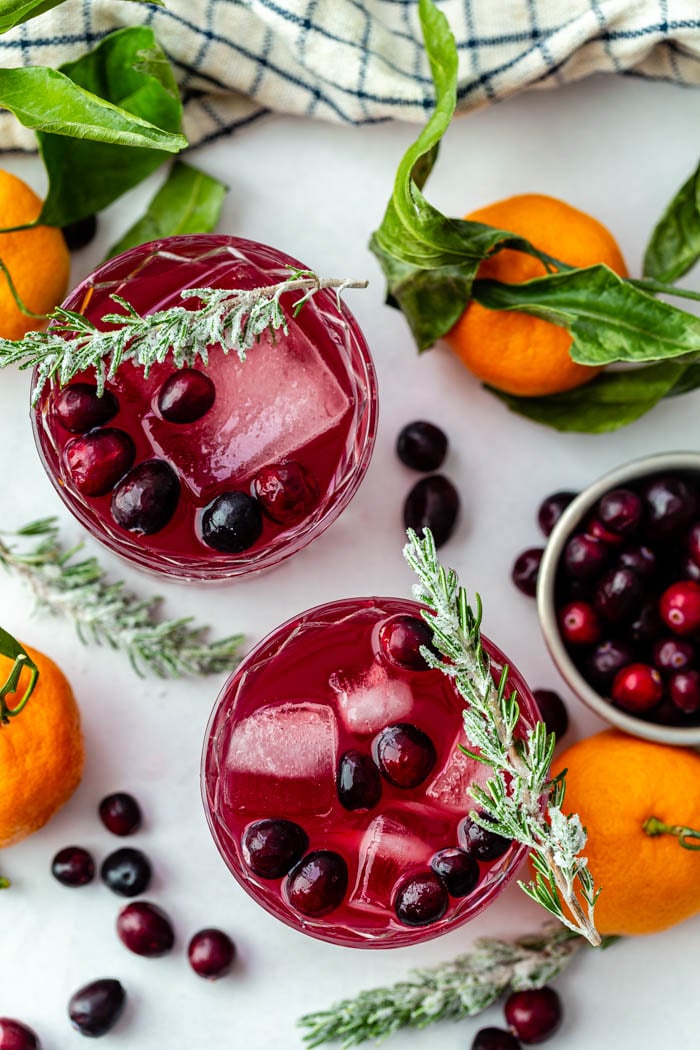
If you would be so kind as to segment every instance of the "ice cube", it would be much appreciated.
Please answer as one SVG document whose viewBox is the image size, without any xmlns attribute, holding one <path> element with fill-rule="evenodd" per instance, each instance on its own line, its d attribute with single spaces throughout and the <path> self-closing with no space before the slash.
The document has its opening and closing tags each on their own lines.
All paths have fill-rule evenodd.
<svg viewBox="0 0 700 1050">
<path fill-rule="evenodd" d="M 257 815 L 326 814 L 335 800 L 335 772 L 337 745 L 337 726 L 335 717 L 329 706 L 301 701 L 267 706 L 256 711 L 236 725 L 231 733 L 224 763 L 224 801 L 230 808 L 253 812 Z"/>
<path fill-rule="evenodd" d="M 359 851 L 357 879 L 350 898 L 351 903 L 356 907 L 369 910 L 386 910 L 391 904 L 394 888 L 404 873 L 426 866 L 435 849 L 430 845 L 426 829 L 421 819 L 408 809 L 397 812 L 388 810 L 371 821 L 360 844 Z"/>
<path fill-rule="evenodd" d="M 407 681 L 391 677 L 385 668 L 379 664 L 373 664 L 369 670 L 353 682 L 341 673 L 333 673 L 328 681 L 336 696 L 340 716 L 349 730 L 359 735 L 372 735 L 390 724 L 405 720 L 409 717 L 413 706 L 413 695 Z"/>
<path fill-rule="evenodd" d="M 176 468 L 195 499 L 205 501 L 224 485 L 239 487 L 264 465 L 295 457 L 299 450 L 337 425 L 350 410 L 349 400 L 321 355 L 297 324 L 288 320 L 289 332 L 264 333 L 241 363 L 236 353 L 211 352 L 207 373 L 217 388 L 214 405 L 201 419 L 184 427 L 174 426 L 151 412 L 143 420 L 144 428 L 157 453 L 170 461 Z"/>
<path fill-rule="evenodd" d="M 460 741 L 456 741 L 445 763 L 432 779 L 425 792 L 426 797 L 446 808 L 466 814 L 476 805 L 468 790 L 471 785 L 483 786 L 493 774 L 493 770 L 488 766 L 466 755 L 458 747 Z"/>
</svg>

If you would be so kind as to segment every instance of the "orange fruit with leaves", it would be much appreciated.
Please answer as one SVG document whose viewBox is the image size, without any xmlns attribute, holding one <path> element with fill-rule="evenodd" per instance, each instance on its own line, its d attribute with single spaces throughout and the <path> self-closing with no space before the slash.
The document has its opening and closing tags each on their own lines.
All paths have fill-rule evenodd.
<svg viewBox="0 0 700 1050">
<path fill-rule="evenodd" d="M 472 373 L 484 382 L 504 392 L 521 396 L 541 396 L 570 390 L 591 380 L 601 370 L 575 363 L 569 355 L 571 338 L 565 328 L 519 311 L 493 311 L 472 301 L 446 338 L 451 348 Z M 628 273 L 619 248 L 609 231 L 591 216 L 558 199 L 543 195 L 527 194 L 512 197 L 470 213 L 464 218 L 504 229 L 525 238 L 541 251 L 572 266 L 582 267 L 604 262 L 623 277 Z M 545 275 L 545 266 L 537 258 L 506 248 L 483 262 L 477 272 L 477 278 L 489 278 L 508 283 L 520 283 Z"/>
<path fill-rule="evenodd" d="M 596 927 L 603 934 L 635 935 L 661 931 L 700 911 L 700 753 L 643 740 L 609 729 L 574 744 L 553 761 L 552 776 L 567 768 L 563 813 L 578 813 L 589 839 L 584 849 L 596 885 L 602 888 L 595 910 Z"/>
<path fill-rule="evenodd" d="M 71 796 L 81 779 L 84 761 L 84 751 L 79 712 L 71 687 L 60 668 L 44 654 L 29 647 L 24 648 L 38 671 L 36 684 L 25 706 L 17 713 L 0 723 L 0 847 L 10 846 L 41 828 Z M 30 666 L 24 665 L 12 690 L 1 698 L 10 712 L 19 708 L 29 686 L 32 675 Z M 8 681 L 14 666 L 14 660 L 0 653 L 0 683 Z"/>
</svg>

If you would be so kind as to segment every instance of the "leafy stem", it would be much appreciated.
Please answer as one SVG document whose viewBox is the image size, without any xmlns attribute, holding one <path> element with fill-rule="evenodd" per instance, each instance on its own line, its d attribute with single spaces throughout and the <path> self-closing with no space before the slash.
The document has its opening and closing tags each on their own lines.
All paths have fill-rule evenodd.
<svg viewBox="0 0 700 1050">
<path fill-rule="evenodd" d="M 424 648 L 422 652 L 429 664 L 451 678 L 466 704 L 463 716 L 465 733 L 471 747 L 462 749 L 474 758 L 492 767 L 494 775 L 483 788 L 474 785 L 469 791 L 481 811 L 470 813 L 471 818 L 486 829 L 527 846 L 536 875 L 529 884 L 519 883 L 524 892 L 572 930 L 596 946 L 602 942 L 594 923 L 594 908 L 598 893 L 582 852 L 587 838 L 577 815 L 565 816 L 560 809 L 564 794 L 564 778 L 551 781 L 548 772 L 556 740 L 540 720 L 523 734 L 515 733 L 521 718 L 517 692 L 509 690 L 507 665 L 495 683 L 489 658 L 483 647 L 480 628 L 482 608 L 478 596 L 473 610 L 454 570 L 447 570 L 438 562 L 434 540 L 428 529 L 421 539 L 410 529 L 403 556 L 419 578 L 414 590 L 416 599 L 429 608 L 422 614 L 433 631 L 433 640 L 443 659 Z"/>
<path fill-rule="evenodd" d="M 129 360 L 147 373 L 151 367 L 171 355 L 177 368 L 193 364 L 199 357 L 206 366 L 210 346 L 219 345 L 225 354 L 233 350 L 244 360 L 246 353 L 265 331 L 287 330 L 287 320 L 281 302 L 284 295 L 298 293 L 292 308 L 295 314 L 311 296 L 324 289 L 335 290 L 337 297 L 348 287 L 366 287 L 367 281 L 320 278 L 309 270 L 291 272 L 289 277 L 279 283 L 250 289 L 200 288 L 185 289 L 179 294 L 184 301 L 200 301 L 194 308 L 176 306 L 144 316 L 140 314 L 125 300 L 117 296 L 111 297 L 125 312 L 105 314 L 100 321 L 113 327 L 103 331 L 81 314 L 58 307 L 52 314 L 53 323 L 47 331 L 31 331 L 18 341 L 0 339 L 0 367 L 16 364 L 20 369 L 37 368 L 37 375 L 32 397 L 35 404 L 46 383 L 55 379 L 63 385 L 85 369 L 94 369 L 100 396 L 106 381 L 123 361 Z"/>
<path fill-rule="evenodd" d="M 676 837 L 681 847 L 691 851 L 700 851 L 700 830 L 681 825 L 669 825 L 655 816 L 649 816 L 642 826 L 643 831 L 652 838 L 665 833 Z"/>
<path fill-rule="evenodd" d="M 10 719 L 20 714 L 27 704 L 36 685 L 39 675 L 39 671 L 34 662 L 26 651 L 13 636 L 0 627 L 0 653 L 12 660 L 13 664 L 4 683 L 0 688 L 0 727 L 9 723 Z M 21 698 L 12 708 L 7 702 L 6 697 L 17 692 L 22 673 L 25 669 L 29 670 L 29 680 Z"/>
</svg>

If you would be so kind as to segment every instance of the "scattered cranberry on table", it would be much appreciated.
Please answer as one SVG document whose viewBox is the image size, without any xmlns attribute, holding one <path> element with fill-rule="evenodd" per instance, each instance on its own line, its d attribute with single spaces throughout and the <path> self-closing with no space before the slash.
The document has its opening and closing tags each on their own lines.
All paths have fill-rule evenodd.
<svg viewBox="0 0 700 1050">
<path fill-rule="evenodd" d="M 198 932 L 191 938 L 188 948 L 188 958 L 193 971 L 201 977 L 211 980 L 217 979 L 229 972 L 235 957 L 235 945 L 225 932 L 215 928 L 207 928 Z"/>
<path fill-rule="evenodd" d="M 81 219 L 77 220 L 62 227 L 62 232 L 67 246 L 70 251 L 80 250 L 93 240 L 97 231 L 98 222 L 96 214 L 91 214 Z"/>
<path fill-rule="evenodd" d="M 398 436 L 396 450 L 399 459 L 408 467 L 417 471 L 428 473 L 439 469 L 447 455 L 448 441 L 443 431 L 434 424 L 424 421 L 415 421 L 404 426 Z"/>
<path fill-rule="evenodd" d="M 51 869 L 53 875 L 62 885 L 73 888 L 84 886 L 93 880 L 95 872 L 95 867 L 93 859 L 90 853 L 82 847 L 70 846 L 59 851 L 53 858 Z"/>
<path fill-rule="evenodd" d="M 139 901 L 127 905 L 119 914 L 117 920 L 117 933 L 124 946 L 135 954 L 150 958 L 159 957 L 167 953 L 173 948 L 175 940 L 173 928 L 170 919 L 162 909 L 152 903 L 145 901 Z"/>
<path fill-rule="evenodd" d="M 152 871 L 150 863 L 145 854 L 140 850 L 128 847 L 124 847 L 113 852 L 103 861 L 100 871 L 101 879 L 110 890 L 119 896 L 128 897 L 138 896 L 146 891 L 150 883 Z"/>
<path fill-rule="evenodd" d="M 546 986 L 538 989 L 514 992 L 507 998 L 504 1008 L 507 1023 L 520 1041 L 528 1045 L 543 1042 L 551 1036 L 560 1026 L 562 1019 L 562 1009 L 560 997 L 553 988 Z"/>
<path fill-rule="evenodd" d="M 124 988 L 118 980 L 106 978 L 94 981 L 78 989 L 71 997 L 68 1007 L 68 1013 L 74 1028 L 83 1035 L 90 1037 L 99 1037 L 104 1035 L 114 1027 L 123 1011 L 126 1000 Z"/>
<path fill-rule="evenodd" d="M 558 741 L 562 739 L 569 727 L 569 716 L 563 700 L 556 691 L 548 689 L 534 689 L 533 695 L 541 717 L 549 733 L 554 733 Z"/>
<path fill-rule="evenodd" d="M 136 799 L 131 795 L 125 792 L 117 792 L 104 797 L 101 801 L 98 808 L 99 817 L 107 830 L 120 837 L 131 835 L 141 827 L 142 815 L 140 807 Z"/>
<path fill-rule="evenodd" d="M 538 575 L 541 561 L 545 548 L 537 547 L 525 549 L 517 558 L 512 566 L 511 577 L 513 582 L 520 591 L 529 597 L 534 597 L 536 593 Z"/>
<path fill-rule="evenodd" d="M 0 1050 L 41 1050 L 40 1042 L 35 1032 L 22 1022 L 6 1017 L 0 1017 Z"/>
<path fill-rule="evenodd" d="M 471 1046 L 471 1050 L 521 1050 L 521 1044 L 511 1032 L 495 1027 L 489 1027 L 480 1030 L 476 1033 Z"/>
<path fill-rule="evenodd" d="M 437 548 L 443 545 L 451 536 L 457 521 L 460 505 L 459 495 L 455 487 L 448 478 L 440 474 L 433 474 L 421 479 L 415 484 L 406 497 L 403 514 L 404 526 L 413 529 L 419 536 L 426 527 L 431 530 Z"/>
<path fill-rule="evenodd" d="M 551 494 L 543 500 L 538 509 L 537 516 L 538 525 L 545 536 L 549 536 L 564 511 L 576 497 L 579 493 L 568 490 L 562 490 Z"/>
</svg>

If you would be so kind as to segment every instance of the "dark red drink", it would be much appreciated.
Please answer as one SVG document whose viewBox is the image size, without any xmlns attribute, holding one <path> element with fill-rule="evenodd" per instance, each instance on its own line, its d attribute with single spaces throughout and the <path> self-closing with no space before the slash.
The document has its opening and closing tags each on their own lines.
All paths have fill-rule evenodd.
<svg viewBox="0 0 700 1050">
<path fill-rule="evenodd" d="M 362 479 L 370 458 L 376 427 L 376 383 L 370 355 L 355 320 L 330 291 L 321 291 L 293 317 L 294 292 L 282 298 L 289 331 L 264 332 L 243 361 L 215 345 L 208 349 L 208 363 L 179 368 L 170 356 L 147 373 L 126 361 L 106 383 L 106 397 L 96 398 L 94 373 L 84 372 L 62 389 L 56 386 L 44 392 L 34 416 L 37 444 L 50 477 L 71 511 L 98 539 L 129 559 L 156 571 L 191 579 L 221 578 L 269 566 L 304 546 L 341 512 Z M 218 236 L 182 236 L 140 246 L 104 264 L 63 304 L 99 325 L 103 315 L 124 310 L 109 297 L 118 294 L 143 315 L 178 305 L 193 307 L 197 300 L 180 300 L 181 290 L 199 287 L 248 289 L 282 282 L 303 265 L 272 248 L 237 238 Z"/>
<path fill-rule="evenodd" d="M 466 742 L 462 721 L 463 701 L 442 671 L 429 669 L 419 651 L 426 640 L 418 604 L 398 599 L 370 598 L 336 602 L 310 610 L 278 628 L 253 651 L 226 684 L 215 707 L 205 740 L 202 777 L 205 810 L 216 842 L 233 875 L 258 903 L 288 924 L 321 939 L 348 946 L 393 947 L 431 938 L 473 917 L 500 893 L 523 859 L 525 849 L 473 826 L 467 815 L 477 808 L 467 789 L 490 778 L 490 768 L 464 755 L 457 746 Z M 539 718 L 534 702 L 519 674 L 511 669 L 510 682 L 519 691 L 522 733 Z M 496 675 L 504 664 L 502 653 L 484 639 Z"/>
</svg>

